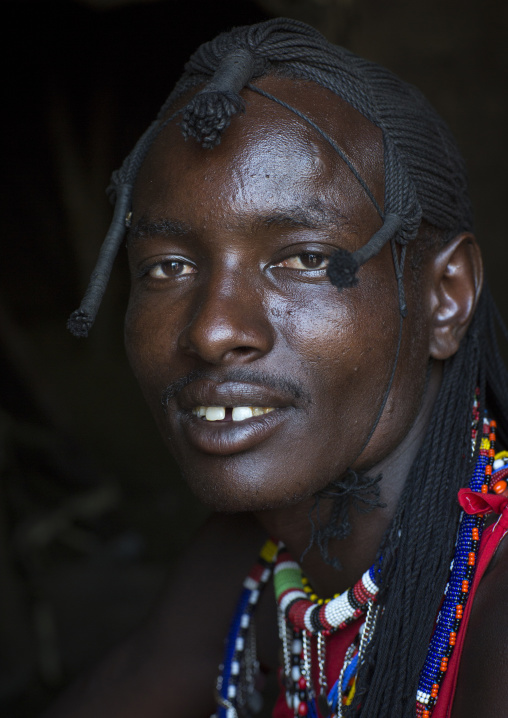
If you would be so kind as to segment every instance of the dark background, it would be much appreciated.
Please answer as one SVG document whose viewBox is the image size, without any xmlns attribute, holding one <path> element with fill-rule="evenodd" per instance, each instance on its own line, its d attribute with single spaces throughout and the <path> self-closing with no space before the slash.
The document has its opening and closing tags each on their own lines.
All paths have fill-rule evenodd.
<svg viewBox="0 0 508 718">
<path fill-rule="evenodd" d="M 1 190 L 0 333 L 0 715 L 11 718 L 35 716 L 68 680 L 141 620 L 151 606 L 176 555 L 206 513 L 190 495 L 163 448 L 123 356 L 122 321 L 128 290 L 126 259 L 122 251 L 96 324 L 88 340 L 76 340 L 65 331 L 65 319 L 78 305 L 111 215 L 104 192 L 109 176 L 156 113 L 181 71 L 184 61 L 199 43 L 232 26 L 283 15 L 310 21 L 331 39 L 387 66 L 422 89 L 451 125 L 468 163 L 479 236 L 496 298 L 507 316 L 506 274 L 508 247 L 505 240 L 508 145 L 504 132 L 508 107 L 508 5 L 489 0 L 301 0 L 130 2 L 108 0 L 86 2 L 21 1 L 0 3 L 3 52 L 1 138 L 5 166 Z"/>
</svg>

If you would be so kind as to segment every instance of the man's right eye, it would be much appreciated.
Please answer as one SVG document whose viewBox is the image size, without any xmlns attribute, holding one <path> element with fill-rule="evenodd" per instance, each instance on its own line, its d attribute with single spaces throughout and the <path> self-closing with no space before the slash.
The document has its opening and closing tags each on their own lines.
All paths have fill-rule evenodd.
<svg viewBox="0 0 508 718">
<path fill-rule="evenodd" d="M 170 260 L 160 261 L 150 266 L 146 271 L 146 275 L 153 279 L 159 280 L 164 279 L 173 278 L 195 273 L 196 269 L 192 264 L 179 260 L 172 259 Z"/>
</svg>

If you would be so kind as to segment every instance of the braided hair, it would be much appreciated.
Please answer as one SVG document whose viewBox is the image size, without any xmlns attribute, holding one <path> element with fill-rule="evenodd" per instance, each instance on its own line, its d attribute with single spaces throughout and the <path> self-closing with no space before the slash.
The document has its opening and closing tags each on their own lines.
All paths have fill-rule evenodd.
<svg viewBox="0 0 508 718">
<path fill-rule="evenodd" d="M 399 341 L 406 308 L 402 278 L 406 245 L 416 239 L 422 222 L 446 238 L 472 229 L 473 223 L 464 164 L 450 131 L 419 91 L 380 66 L 327 42 L 316 30 L 298 21 L 278 18 L 256 25 L 236 28 L 201 46 L 186 64 L 185 71 L 157 117 L 113 176 L 108 192 L 115 206 L 114 216 L 82 305 L 70 318 L 69 327 L 77 336 L 86 336 L 95 317 L 117 251 L 125 232 L 125 218 L 130 209 L 132 188 L 142 162 L 156 137 L 168 123 L 178 119 L 184 137 L 192 137 L 210 150 L 219 143 L 233 116 L 247 108 L 240 92 L 245 87 L 279 104 L 313 127 L 348 166 L 383 220 L 383 225 L 363 248 L 352 254 L 339 250 L 330 258 L 329 277 L 339 290 L 355 284 L 357 268 L 380 250 L 385 243 L 391 241 L 399 295 L 400 322 Z M 470 452 L 470 424 L 472 397 L 478 386 L 480 413 L 488 406 L 497 420 L 500 440 L 508 442 L 508 375 L 496 343 L 496 324 L 501 322 L 488 288 L 484 288 L 471 325 L 456 354 L 445 362 L 443 378 L 424 443 L 413 463 L 394 517 L 382 541 L 377 558 L 380 578 L 379 603 L 384 607 L 358 676 L 357 691 L 348 715 L 382 718 L 414 716 L 417 685 L 448 574 L 460 513 L 456 497 L 458 489 L 468 483 L 476 457 Z M 385 191 L 383 211 L 345 152 L 312 119 L 255 86 L 256 77 L 278 73 L 309 80 L 337 94 L 382 131 L 385 174 Z M 183 108 L 174 111 L 177 101 L 196 87 L 200 88 Z M 390 387 L 389 383 L 378 416 L 382 413 Z"/>
</svg>

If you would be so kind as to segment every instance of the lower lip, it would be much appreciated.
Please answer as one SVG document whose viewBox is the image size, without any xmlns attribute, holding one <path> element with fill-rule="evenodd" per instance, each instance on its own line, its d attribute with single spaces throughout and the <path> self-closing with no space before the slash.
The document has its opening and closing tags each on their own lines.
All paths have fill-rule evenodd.
<svg viewBox="0 0 508 718">
<path fill-rule="evenodd" d="M 229 455 L 249 450 L 271 437 L 279 428 L 285 419 L 288 409 L 277 408 L 267 414 L 239 421 L 208 421 L 188 412 L 180 414 L 181 426 L 187 438 L 196 449 L 205 453 L 217 455 Z"/>
</svg>

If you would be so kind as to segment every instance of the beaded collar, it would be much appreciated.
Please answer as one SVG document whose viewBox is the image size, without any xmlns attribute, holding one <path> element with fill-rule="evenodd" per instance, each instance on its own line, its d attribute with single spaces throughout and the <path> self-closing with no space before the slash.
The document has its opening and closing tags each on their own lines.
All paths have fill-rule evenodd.
<svg viewBox="0 0 508 718">
<path fill-rule="evenodd" d="M 241 597 L 228 635 L 224 662 L 221 666 L 216 691 L 217 711 L 212 718 L 236 718 L 253 715 L 261 709 L 261 698 L 255 687 L 256 674 L 259 667 L 256 659 L 252 616 L 261 591 L 268 581 L 272 571 L 278 607 L 279 629 L 284 659 L 283 673 L 287 704 L 295 716 L 342 718 L 343 708 L 353 701 L 357 675 L 367 645 L 374 631 L 379 609 L 375 599 L 378 591 L 374 569 L 369 569 L 353 587 L 331 599 L 318 599 L 297 564 L 282 545 L 269 540 L 263 547 L 258 561 L 245 580 Z M 469 515 L 462 511 L 448 583 L 420 677 L 416 699 L 416 718 L 431 718 L 455 643 L 474 575 L 477 556 L 485 519 L 483 515 Z M 508 493 L 508 452 L 495 453 L 496 422 L 483 419 L 479 454 L 469 487 L 474 492 Z M 348 649 L 338 679 L 328 692 L 325 675 L 326 639 L 332 633 L 345 627 L 364 614 L 365 619 L 356 638 Z M 318 685 L 313 686 L 311 664 L 311 641 L 316 641 L 318 668 Z M 474 447 L 479 419 L 476 400 L 473 415 L 472 443 Z"/>
</svg>

